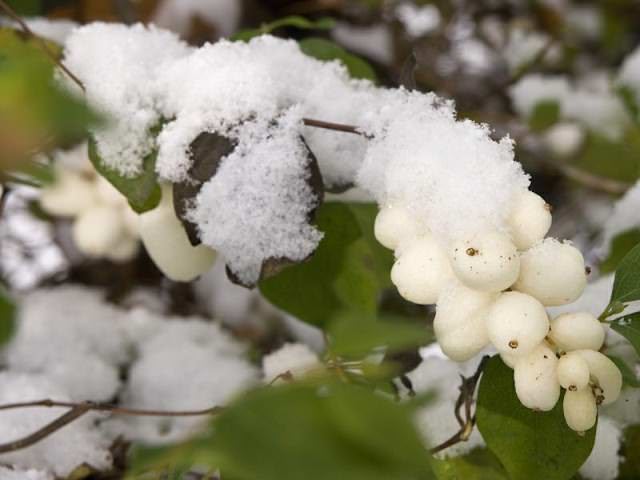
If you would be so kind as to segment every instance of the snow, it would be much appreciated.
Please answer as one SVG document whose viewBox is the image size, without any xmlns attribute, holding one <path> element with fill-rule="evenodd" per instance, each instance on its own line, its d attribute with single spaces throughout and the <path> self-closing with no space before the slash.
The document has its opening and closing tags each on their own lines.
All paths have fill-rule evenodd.
<svg viewBox="0 0 640 480">
<path fill-rule="evenodd" d="M 0 466 L 0 479 L 5 480 L 54 480 L 54 476 L 42 470 L 32 469 L 26 469 L 12 468 Z"/>
<path fill-rule="evenodd" d="M 321 365 L 318 357 L 315 352 L 305 344 L 297 343 L 286 343 L 277 350 L 263 357 L 262 363 L 264 380 L 268 383 L 277 378 L 278 376 L 289 372 L 294 378 L 302 376 L 306 373 Z"/>
<path fill-rule="evenodd" d="M 158 7 L 153 19 L 153 23 L 160 27 L 169 29 L 183 36 L 187 36 L 196 18 L 213 26 L 219 36 L 228 36 L 235 32 L 241 16 L 241 3 L 237 0 L 164 0 Z"/>
<path fill-rule="evenodd" d="M 74 29 L 78 27 L 78 24 L 68 19 L 52 19 L 41 17 L 32 17 L 28 18 L 23 18 L 28 27 L 38 36 L 59 44 L 63 45 Z M 21 27 L 10 19 L 0 18 L 0 26 L 8 25 L 18 30 Z"/>
<path fill-rule="evenodd" d="M 530 62 L 545 49 L 549 40 L 549 36 L 533 31 L 528 31 L 523 28 L 512 28 L 509 33 L 508 41 L 504 48 L 503 54 L 510 70 L 516 72 L 525 65 Z M 545 52 L 546 57 L 550 52 Z"/>
<path fill-rule="evenodd" d="M 620 457 L 618 454 L 622 433 L 619 427 L 610 419 L 601 415 L 598 421 L 594 447 L 590 455 L 579 471 L 580 475 L 589 480 L 614 480 L 618 475 Z"/>
<path fill-rule="evenodd" d="M 419 6 L 412 3 L 404 2 L 397 6 L 395 12 L 396 16 L 403 26 L 410 37 L 417 38 L 432 32 L 440 26 L 441 20 L 441 16 L 437 6 L 430 4 Z"/>
<path fill-rule="evenodd" d="M 561 118 L 579 122 L 592 131 L 600 134 L 612 140 L 618 140 L 630 121 L 623 104 L 618 96 L 614 93 L 609 79 L 603 76 L 592 73 L 590 78 L 571 84 L 565 76 L 533 74 L 527 75 L 520 80 L 509 91 L 515 110 L 522 116 L 526 118 L 532 113 L 537 104 L 544 101 L 558 102 Z"/>
<path fill-rule="evenodd" d="M 157 93 L 154 87 L 154 80 L 167 62 L 187 54 L 190 49 L 173 34 L 167 31 L 138 24 L 131 27 L 117 24 L 94 23 L 75 30 L 66 42 L 64 60 L 67 67 L 81 79 L 86 89 L 86 97 L 92 105 L 111 119 L 110 125 L 94 132 L 99 152 L 105 164 L 127 175 L 138 174 L 142 166 L 142 158 L 154 149 L 154 141 L 149 135 L 149 130 L 160 122 L 161 118 L 156 107 Z"/>
<path fill-rule="evenodd" d="M 625 86 L 631 89 L 635 94 L 636 98 L 636 102 L 640 102 L 640 47 L 638 47 L 625 58 L 618 74 L 617 83 Z"/>
<path fill-rule="evenodd" d="M 402 204 L 427 226 L 436 237 L 444 242 L 461 238 L 492 229 L 505 230 L 504 224 L 513 196 L 522 189 L 527 188 L 529 182 L 520 165 L 514 161 L 513 142 L 507 137 L 497 142 L 491 139 L 489 127 L 469 121 L 456 121 L 452 105 L 440 103 L 436 96 L 398 90 L 380 94 L 380 111 L 376 112 L 380 120 L 372 121 L 370 131 L 373 137 L 369 144 L 365 159 L 357 178 L 358 184 L 370 192 L 380 205 Z"/>
<path fill-rule="evenodd" d="M 393 39 L 392 34 L 388 26 L 383 23 L 376 24 L 369 26 L 360 26 L 345 22 L 338 21 L 331 31 L 331 36 L 341 45 L 345 47 L 349 50 L 363 55 L 383 64 L 388 65 L 393 61 Z"/>
</svg>

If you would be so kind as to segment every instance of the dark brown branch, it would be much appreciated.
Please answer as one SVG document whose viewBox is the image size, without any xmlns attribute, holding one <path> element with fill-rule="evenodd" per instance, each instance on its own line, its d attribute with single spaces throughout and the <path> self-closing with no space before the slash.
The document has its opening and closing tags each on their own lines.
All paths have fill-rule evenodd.
<svg viewBox="0 0 640 480">
<path fill-rule="evenodd" d="M 38 43 L 40 47 L 55 64 L 74 82 L 79 86 L 82 91 L 85 91 L 85 87 L 79 78 L 72 73 L 62 62 L 54 52 L 49 47 L 45 41 L 40 37 L 36 35 L 22 19 L 4 0 L 0 0 L 0 8 L 13 20 L 19 25 L 27 37 L 35 39 Z"/>
<path fill-rule="evenodd" d="M 358 127 L 350 125 L 336 123 L 307 118 L 303 118 L 303 123 L 307 126 L 325 129 L 337 131 L 359 135 L 367 137 L 364 133 L 360 131 Z"/>
<path fill-rule="evenodd" d="M 456 401 L 454 413 L 460 425 L 460 429 L 448 439 L 442 443 L 430 449 L 430 453 L 434 454 L 444 450 L 449 447 L 458 443 L 468 440 L 472 433 L 476 420 L 475 415 L 472 411 L 475 390 L 485 365 L 490 357 L 485 355 L 481 360 L 474 374 L 469 378 L 461 376 L 462 382 L 460 386 L 460 395 Z M 461 411 L 464 406 L 464 419 L 462 418 Z"/>
<path fill-rule="evenodd" d="M 200 416 L 220 413 L 225 407 L 216 406 L 201 410 L 181 411 L 154 410 L 130 408 L 108 404 L 89 402 L 80 402 L 82 403 L 57 401 L 49 399 L 0 405 L 0 411 L 5 410 L 22 408 L 45 407 L 55 407 L 76 408 L 81 407 L 93 411 L 107 412 L 118 415 L 141 416 L 175 417 Z"/>
<path fill-rule="evenodd" d="M 9 442 L 4 444 L 0 444 L 0 454 L 7 453 L 23 449 L 35 444 L 43 439 L 59 430 L 87 413 L 91 408 L 87 405 L 78 405 L 73 408 L 40 429 L 20 439 Z"/>
</svg>

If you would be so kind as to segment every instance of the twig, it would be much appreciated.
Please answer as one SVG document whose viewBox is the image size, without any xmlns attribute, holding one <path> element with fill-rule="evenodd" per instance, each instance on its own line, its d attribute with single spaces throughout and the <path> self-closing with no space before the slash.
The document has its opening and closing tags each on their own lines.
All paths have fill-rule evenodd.
<svg viewBox="0 0 640 480">
<path fill-rule="evenodd" d="M 22 19 L 4 0 L 0 0 L 0 8 L 12 19 L 20 26 L 26 36 L 30 38 L 34 38 L 38 43 L 41 48 L 54 63 L 73 81 L 79 86 L 82 91 L 86 90 L 80 79 L 69 70 L 49 47 L 45 41 L 40 37 L 36 35 Z"/>
<path fill-rule="evenodd" d="M 337 131 L 359 135 L 367 137 L 367 135 L 360 131 L 358 127 L 350 125 L 336 123 L 307 118 L 303 118 L 304 125 L 312 127 L 320 128 Z"/>
<path fill-rule="evenodd" d="M 456 401 L 454 413 L 460 425 L 460 429 L 448 439 L 442 443 L 430 449 L 430 453 L 435 454 L 455 444 L 468 440 L 471 435 L 476 422 L 475 415 L 472 411 L 472 406 L 474 402 L 474 395 L 476 387 L 485 365 L 490 357 L 485 355 L 481 360 L 474 374 L 468 378 L 461 376 L 462 382 L 460 386 L 460 395 Z M 464 407 L 464 421 L 461 414 L 462 407 Z"/>
<path fill-rule="evenodd" d="M 85 408 L 91 411 L 98 411 L 107 412 L 118 415 L 143 416 L 172 417 L 201 416 L 212 414 L 216 414 L 222 411 L 225 407 L 216 406 L 201 410 L 181 411 L 154 410 L 130 408 L 108 404 L 92 402 L 71 402 L 57 401 L 49 399 L 0 405 L 0 411 L 5 410 L 22 408 L 45 407 L 64 407 L 73 409 L 79 407 Z"/>
<path fill-rule="evenodd" d="M 40 429 L 20 439 L 9 442 L 4 444 L 0 444 L 0 454 L 8 453 L 26 448 L 38 442 L 79 418 L 91 410 L 88 405 L 78 405 L 73 408 Z"/>
</svg>

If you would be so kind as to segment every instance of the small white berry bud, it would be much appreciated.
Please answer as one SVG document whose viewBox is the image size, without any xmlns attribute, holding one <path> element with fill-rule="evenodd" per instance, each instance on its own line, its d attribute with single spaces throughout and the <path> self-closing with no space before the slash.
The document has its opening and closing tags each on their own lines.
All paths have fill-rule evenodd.
<svg viewBox="0 0 640 480">
<path fill-rule="evenodd" d="M 549 333 L 549 337 L 559 349 L 566 352 L 579 349 L 600 350 L 605 338 L 605 331 L 600 321 L 594 316 L 587 312 L 574 312 L 560 315 L 551 321 L 551 329 Z"/>
<path fill-rule="evenodd" d="M 568 426 L 573 430 L 579 432 L 584 432 L 592 428 L 595 424 L 597 417 L 597 411 L 596 400 L 592 392 L 590 386 L 576 391 L 566 390 L 563 402 L 563 410 L 565 419 Z"/>
<path fill-rule="evenodd" d="M 569 352 L 561 357 L 558 362 L 557 375 L 561 386 L 566 389 L 572 391 L 580 390 L 588 386 L 590 374 L 587 362 L 583 359 L 581 355 L 575 352 Z"/>
<path fill-rule="evenodd" d="M 612 403 L 619 397 L 622 386 L 622 376 L 620 371 L 613 361 L 603 354 L 597 351 L 589 350 L 576 350 L 575 352 L 580 355 L 586 362 L 588 366 L 591 378 L 595 381 L 595 388 L 597 389 L 596 400 L 599 405 L 606 405 Z"/>
<path fill-rule="evenodd" d="M 551 225 L 552 217 L 549 205 L 538 195 L 528 190 L 516 193 L 513 203 L 507 222 L 512 239 L 514 243 L 519 250 L 525 250 L 531 247 L 538 242 L 544 239 Z"/>
<path fill-rule="evenodd" d="M 517 395 L 522 404 L 528 408 L 544 411 L 549 411 L 555 406 L 560 396 L 560 386 L 556 373 L 558 360 L 553 351 L 545 344 L 541 343 L 533 351 L 517 360 L 514 369 L 514 382 Z"/>
<path fill-rule="evenodd" d="M 374 234 L 379 243 L 389 249 L 394 250 L 399 246 L 401 242 L 408 240 L 422 233 L 426 233 L 426 229 L 421 227 L 420 223 L 404 208 L 400 206 L 386 206 L 381 209 L 376 217 L 374 227 Z"/>
</svg>

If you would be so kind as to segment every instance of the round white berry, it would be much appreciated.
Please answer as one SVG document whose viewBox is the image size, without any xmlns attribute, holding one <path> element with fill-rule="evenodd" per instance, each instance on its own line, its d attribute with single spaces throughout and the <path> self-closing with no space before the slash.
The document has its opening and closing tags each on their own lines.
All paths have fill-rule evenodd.
<svg viewBox="0 0 640 480">
<path fill-rule="evenodd" d="M 56 172 L 55 182 L 43 188 L 40 192 L 39 202 L 44 211 L 52 215 L 65 217 L 68 216 L 73 217 L 94 206 L 97 201 L 97 196 L 94 183 L 77 172 L 58 168 Z"/>
<path fill-rule="evenodd" d="M 125 262 L 130 260 L 135 257 L 139 249 L 139 240 L 136 238 L 126 234 L 119 239 L 105 255 L 107 258 L 115 262 Z"/>
<path fill-rule="evenodd" d="M 520 265 L 520 274 L 512 289 L 531 295 L 547 306 L 556 306 L 571 303 L 581 295 L 586 285 L 586 271 L 583 257 L 579 250 L 567 243 L 561 243 L 553 239 L 547 239 L 521 254 Z"/>
<path fill-rule="evenodd" d="M 588 366 L 591 378 L 594 381 L 596 389 L 596 399 L 598 404 L 606 405 L 612 403 L 619 397 L 622 386 L 622 376 L 620 371 L 613 361 L 603 354 L 597 351 L 591 350 L 575 350 L 586 362 Z"/>
<path fill-rule="evenodd" d="M 448 257 L 432 236 L 426 235 L 409 241 L 403 245 L 402 249 L 398 251 L 399 255 L 391 270 L 391 279 L 401 295 L 409 301 L 419 304 L 432 304 L 436 302 L 443 286 L 452 278 L 452 274 Z"/>
<path fill-rule="evenodd" d="M 492 343 L 499 352 L 519 356 L 527 355 L 544 339 L 548 332 L 549 322 L 545 309 L 541 303 L 531 296 L 517 292 L 506 292 L 501 294 L 491 307 L 487 315 L 487 326 L 489 337 Z"/>
<path fill-rule="evenodd" d="M 453 360 L 460 362 L 470 359 L 487 346 L 489 342 L 486 325 L 486 314 L 497 295 L 489 293 L 472 290 L 462 284 L 456 280 L 452 280 L 443 290 L 438 301 L 434 323 L 434 331 L 437 339 L 444 353 Z"/>
<path fill-rule="evenodd" d="M 503 352 L 499 354 L 503 362 L 506 365 L 512 369 L 515 368 L 515 365 L 519 357 L 520 356 Z"/>
<path fill-rule="evenodd" d="M 109 253 L 110 251 L 125 234 L 125 228 L 123 219 L 119 212 L 108 206 L 94 206 L 80 214 L 74 223 L 72 232 L 73 240 L 80 251 L 91 257 L 102 257 Z"/>
<path fill-rule="evenodd" d="M 170 279 L 184 282 L 191 281 L 209 269 L 216 259 L 216 252 L 205 245 L 192 246 L 182 225 L 175 214 L 172 197 L 172 188 L 164 187 L 162 191 L 162 200 L 158 207 L 139 216 L 139 232 L 145 247 L 150 256 L 158 268 Z"/>
<path fill-rule="evenodd" d="M 118 191 L 115 187 L 102 176 L 98 176 L 95 182 L 96 193 L 101 202 L 116 207 L 123 207 L 127 205 L 127 201 L 123 194 Z"/>
<path fill-rule="evenodd" d="M 513 243 L 520 250 L 525 250 L 544 239 L 551 225 L 552 217 L 550 210 L 550 206 L 538 195 L 528 190 L 516 193 L 513 203 L 507 222 Z"/>
<path fill-rule="evenodd" d="M 376 217 L 374 227 L 374 234 L 379 243 L 389 249 L 394 250 L 398 247 L 401 242 L 408 240 L 422 233 L 425 233 L 425 229 L 421 227 L 420 223 L 404 208 L 400 206 L 386 206 L 379 211 Z"/>
<path fill-rule="evenodd" d="M 587 362 L 583 359 L 581 355 L 575 352 L 569 352 L 561 357 L 558 362 L 557 373 L 558 379 L 562 387 L 568 390 L 574 391 L 582 389 L 588 385 L 590 377 L 590 374 Z"/>
<path fill-rule="evenodd" d="M 518 277 L 520 265 L 520 260 L 516 248 L 507 235 L 497 232 L 488 232 L 490 233 L 479 234 L 469 239 L 456 242 L 451 251 L 451 261 L 454 272 L 461 282 L 471 288 L 483 291 L 498 292 L 510 287 Z"/>
<path fill-rule="evenodd" d="M 526 407 L 537 410 L 546 411 L 552 410 L 560 397 L 560 386 L 556 373 L 558 359 L 552 350 L 545 344 L 541 343 L 528 354 L 517 359 L 514 369 L 514 380 L 516 393 L 521 403 Z"/>
<path fill-rule="evenodd" d="M 567 122 L 557 123 L 548 129 L 544 134 L 543 139 L 545 144 L 553 154 L 559 157 L 567 157 L 573 155 L 580 147 L 584 141 L 585 135 L 583 128 L 579 124 Z"/>
<path fill-rule="evenodd" d="M 597 411 L 596 400 L 590 388 L 588 387 L 575 391 L 566 390 L 563 402 L 563 410 L 566 423 L 573 430 L 579 432 L 584 432 L 592 428 L 595 424 L 597 417 Z"/>
<path fill-rule="evenodd" d="M 574 312 L 560 315 L 551 321 L 549 337 L 559 349 L 566 352 L 580 349 L 599 350 L 603 344 L 605 337 L 605 331 L 601 322 L 594 316 L 587 312 Z"/>
</svg>

